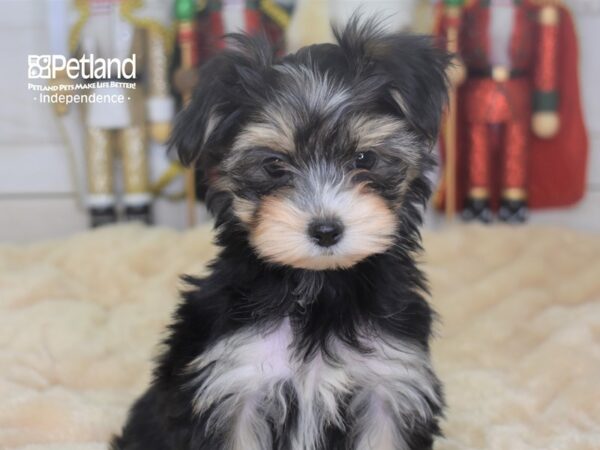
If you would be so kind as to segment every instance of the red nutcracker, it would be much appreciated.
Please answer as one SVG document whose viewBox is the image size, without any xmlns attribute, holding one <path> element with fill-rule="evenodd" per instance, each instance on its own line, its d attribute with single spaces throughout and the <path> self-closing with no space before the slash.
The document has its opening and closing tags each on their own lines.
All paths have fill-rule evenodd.
<svg viewBox="0 0 600 450">
<path fill-rule="evenodd" d="M 448 38 L 447 27 L 456 27 L 457 60 L 462 66 L 463 80 L 459 77 L 456 99 L 456 161 L 449 161 L 455 169 L 454 177 L 446 177 L 446 183 L 455 181 L 456 185 L 442 186 L 443 190 L 455 191 L 456 202 L 464 218 L 490 222 L 496 209 L 500 220 L 519 223 L 526 219 L 528 208 L 565 206 L 574 203 L 582 197 L 584 191 L 587 142 L 579 98 L 577 44 L 571 17 L 567 9 L 555 0 L 472 0 L 461 6 L 459 12 L 450 15 L 441 11 L 436 32 L 442 38 Z"/>
</svg>

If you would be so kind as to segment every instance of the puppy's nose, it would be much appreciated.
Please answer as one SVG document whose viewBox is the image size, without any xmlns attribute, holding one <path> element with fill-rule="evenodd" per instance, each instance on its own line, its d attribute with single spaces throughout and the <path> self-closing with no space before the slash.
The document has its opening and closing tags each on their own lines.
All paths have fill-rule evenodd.
<svg viewBox="0 0 600 450">
<path fill-rule="evenodd" d="M 328 247 L 335 245 L 341 238 L 343 234 L 344 228 L 340 221 L 335 219 L 318 219 L 311 222 L 308 229 L 308 232 L 311 237 L 319 246 Z"/>
</svg>

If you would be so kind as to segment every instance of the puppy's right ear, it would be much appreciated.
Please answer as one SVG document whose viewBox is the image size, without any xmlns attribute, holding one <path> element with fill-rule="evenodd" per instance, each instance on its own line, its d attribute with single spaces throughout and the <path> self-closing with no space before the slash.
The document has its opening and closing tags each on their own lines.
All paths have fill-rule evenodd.
<svg viewBox="0 0 600 450">
<path fill-rule="evenodd" d="M 225 157 L 241 122 L 243 113 L 262 84 L 262 73 L 272 62 L 272 51 L 264 37 L 253 38 L 236 34 L 227 37 L 231 49 L 223 51 L 203 65 L 199 73 L 199 83 L 189 104 L 177 115 L 169 144 L 170 148 L 176 149 L 180 160 L 186 166 L 190 165 L 200 169 L 204 177 L 210 177 L 213 170 Z"/>
</svg>

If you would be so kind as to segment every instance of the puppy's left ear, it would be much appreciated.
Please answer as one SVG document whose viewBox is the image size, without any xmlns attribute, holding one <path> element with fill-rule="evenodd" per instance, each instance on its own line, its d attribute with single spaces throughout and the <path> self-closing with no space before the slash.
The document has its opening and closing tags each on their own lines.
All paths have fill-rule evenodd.
<svg viewBox="0 0 600 450">
<path fill-rule="evenodd" d="M 376 19 L 363 21 L 356 15 L 342 32 L 336 32 L 339 44 L 350 59 L 354 59 L 353 65 L 360 74 L 379 78 L 386 90 L 387 102 L 415 128 L 421 132 L 427 139 L 433 141 L 437 138 L 442 112 L 447 100 L 447 85 L 446 71 L 450 58 L 448 53 L 435 44 L 433 37 L 406 33 L 394 34 L 386 34 Z"/>
<path fill-rule="evenodd" d="M 389 39 L 388 55 L 381 58 L 381 65 L 392 77 L 390 85 L 390 95 L 395 104 L 413 126 L 423 132 L 428 139 L 433 140 L 437 139 L 442 113 L 447 101 L 447 86 L 446 69 L 450 59 L 447 53 L 436 46 L 430 36 L 396 35 Z"/>
<path fill-rule="evenodd" d="M 193 165 L 202 178 L 197 181 L 207 187 L 212 183 L 219 164 L 225 157 L 246 108 L 253 98 L 264 89 L 263 73 L 272 63 L 272 49 L 263 35 L 253 38 L 239 34 L 227 35 L 231 47 L 209 60 L 199 71 L 199 83 L 190 102 L 177 116 L 170 140 L 170 148 L 176 149 L 180 160 L 184 165 Z"/>
</svg>

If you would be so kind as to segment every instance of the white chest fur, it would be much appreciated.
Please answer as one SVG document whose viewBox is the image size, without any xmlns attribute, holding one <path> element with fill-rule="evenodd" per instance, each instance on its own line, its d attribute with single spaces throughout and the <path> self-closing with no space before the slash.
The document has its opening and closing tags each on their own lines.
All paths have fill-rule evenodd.
<svg viewBox="0 0 600 450">
<path fill-rule="evenodd" d="M 285 320 L 276 328 L 265 335 L 247 330 L 222 340 L 192 362 L 189 369 L 198 374 L 194 380 L 196 391 L 193 405 L 197 414 L 205 413 L 212 408 L 207 426 L 222 430 L 227 434 L 229 450 L 264 450 L 272 447 L 270 421 L 276 424 L 285 420 L 289 398 L 284 391 L 286 385 L 294 390 L 298 405 L 297 429 L 292 439 L 292 450 L 312 450 L 318 447 L 319 439 L 326 424 L 334 424 L 344 429 L 343 413 L 349 413 L 353 418 L 352 428 L 346 431 L 352 435 L 356 450 L 395 450 L 408 448 L 402 433 L 416 420 L 426 421 L 432 416 L 431 405 L 440 403 L 435 390 L 435 381 L 427 354 L 416 346 L 398 342 L 391 343 L 379 337 L 368 339 L 369 353 L 360 353 L 340 341 L 330 342 L 336 361 L 331 361 L 318 352 L 310 361 L 300 361 L 293 353 L 293 334 L 289 321 Z M 343 409 L 340 401 L 349 395 L 351 400 Z"/>
</svg>

